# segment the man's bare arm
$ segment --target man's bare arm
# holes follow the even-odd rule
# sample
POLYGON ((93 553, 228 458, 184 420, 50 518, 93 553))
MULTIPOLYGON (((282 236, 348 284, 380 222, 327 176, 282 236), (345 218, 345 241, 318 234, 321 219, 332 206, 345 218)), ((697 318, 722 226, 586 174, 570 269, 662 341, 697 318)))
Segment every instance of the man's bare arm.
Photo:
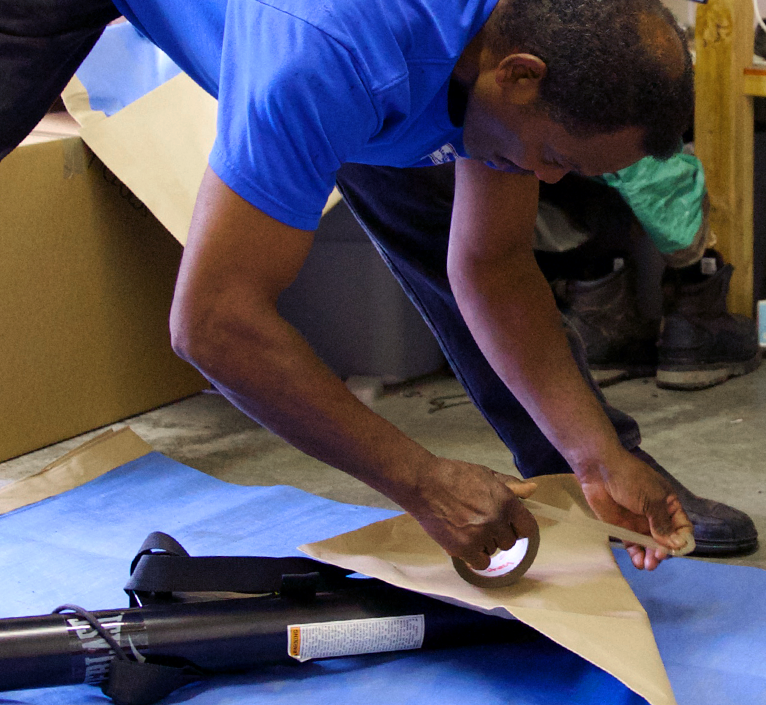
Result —
POLYGON ((313 234, 284 225, 251 206, 223 184, 210 169, 203 180, 179 276, 171 316, 172 343, 177 352, 197 366, 239 408, 301 450, 361 480, 385 494, 415 516, 425 529, 449 552, 483 569, 496 545, 507 549, 516 539, 513 525, 526 534, 533 520, 509 489, 487 467, 436 457, 358 401, 312 351, 304 339, 276 311, 277 296, 294 280, 311 247, 313 234))
MULTIPOLYGON (((537 206, 538 180, 533 176, 507 174, 470 160, 459 160, 456 171, 456 192, 448 264, 451 285, 461 311, 476 340, 491 365, 576 473, 590 502, 601 518, 646 533, 651 530, 655 537, 672 546, 666 537, 677 530, 691 528, 686 517, 657 474, 624 449, 603 409, 581 375, 571 355, 552 294, 535 261, 532 242, 537 206)), ((653 568, 660 556, 646 554, 639 547, 631 547, 635 565, 653 568)))

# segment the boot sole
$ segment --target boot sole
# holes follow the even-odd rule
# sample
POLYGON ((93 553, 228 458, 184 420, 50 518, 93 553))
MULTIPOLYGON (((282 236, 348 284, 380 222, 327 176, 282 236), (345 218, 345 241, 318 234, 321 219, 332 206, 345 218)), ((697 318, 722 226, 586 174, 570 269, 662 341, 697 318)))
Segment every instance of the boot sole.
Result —
POLYGON ((617 365, 593 364, 588 366, 592 377, 599 387, 604 388, 623 381, 639 378, 650 378, 655 376, 657 367, 651 364, 643 365, 617 365))
POLYGON ((753 553, 758 547, 758 538, 728 542, 719 542, 699 540, 695 541, 696 545, 695 550, 689 555, 695 557, 716 557, 721 558, 747 555, 753 553))
POLYGON ((734 363, 721 363, 713 365, 678 365, 658 366, 656 376, 656 384, 659 388, 681 390, 700 390, 715 386, 724 382, 733 377, 745 375, 757 369, 761 360, 760 350, 754 357, 746 361, 734 363))
MULTIPOLYGON (((757 538, 752 539, 728 542, 723 542, 707 541, 695 539, 695 550, 689 554, 690 557, 709 558, 716 558, 739 557, 748 555, 753 553, 758 549, 759 543, 757 538)), ((617 539, 610 537, 611 541, 617 544, 622 543, 617 539)))

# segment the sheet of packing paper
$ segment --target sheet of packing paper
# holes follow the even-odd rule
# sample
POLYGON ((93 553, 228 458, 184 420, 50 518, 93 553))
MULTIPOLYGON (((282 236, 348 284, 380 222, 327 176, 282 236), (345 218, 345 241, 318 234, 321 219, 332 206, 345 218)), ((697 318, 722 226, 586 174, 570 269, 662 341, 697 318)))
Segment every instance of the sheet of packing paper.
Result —
MULTIPOLYGON (((328 538, 392 516, 395 512, 332 502, 289 487, 241 487, 222 482, 156 453, 143 454, 147 446, 125 430, 71 454, 53 467, 56 479, 25 491, 24 502, 48 496, 53 486, 68 490, 0 517, 0 617, 43 614, 62 602, 74 602, 92 609, 126 606, 123 586, 130 561, 149 530, 163 530, 178 538, 193 555, 298 555, 297 544, 328 538), (126 454, 141 456, 112 470, 126 454), (95 478, 78 487, 88 474, 95 478)), ((364 703, 368 705, 473 705, 639 705, 646 702, 607 673, 543 636, 533 641, 434 651, 376 655, 261 668, 247 674, 218 677, 170 696, 163 702, 199 705, 295 705, 324 705, 329 702, 364 703)), ((617 561, 648 614, 680 705, 763 705, 766 701, 766 600, 766 570, 679 559, 669 561, 652 575, 633 570, 623 550, 616 550, 617 561)), ((96 688, 79 686, 0 694, 0 704, 55 705, 107 704, 96 688)), ((566 580, 566 568, 556 580, 566 580)))
MULTIPOLYGON (((98 157, 147 207, 181 244, 185 244, 197 194, 215 138, 217 101, 184 74, 158 49, 125 23, 108 28, 63 93, 63 99, 68 110, 81 126, 80 136, 98 157)), ((325 213, 341 199, 336 189, 327 201, 325 213)))
MULTIPOLYGON (((316 544, 301 547, 307 554, 320 560, 342 566, 396 585, 501 616, 513 616, 610 673, 654 705, 671 705, 675 699, 653 636, 648 616, 615 564, 606 536, 574 524, 538 519, 541 534, 540 547, 536 560, 517 584, 506 588, 484 589, 468 584, 457 575, 448 556, 409 515, 401 515, 316 544)), ((574 518, 588 514, 587 504, 573 475, 536 477, 539 487, 533 499, 570 511, 574 518)))
POLYGON ((0 515, 22 507, 57 495, 79 486, 121 465, 143 456, 152 451, 152 447, 127 427, 117 430, 108 430, 79 446, 33 475, 0 488, 0 515))

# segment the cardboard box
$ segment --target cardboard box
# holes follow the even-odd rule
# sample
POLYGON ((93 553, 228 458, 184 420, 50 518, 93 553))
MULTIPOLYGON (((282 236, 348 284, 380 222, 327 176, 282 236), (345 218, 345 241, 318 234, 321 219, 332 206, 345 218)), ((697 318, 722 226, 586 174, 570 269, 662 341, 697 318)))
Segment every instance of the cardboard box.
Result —
MULTIPOLYGON (((336 190, 329 198, 311 251, 294 284, 280 297, 280 313, 301 332, 320 357, 338 376, 375 376, 390 384, 437 371, 445 362, 435 338, 345 205, 339 207, 340 195, 336 190)), ((78 77, 64 90, 64 104, 82 126, 80 133, 84 141, 133 192, 181 243, 185 243, 198 188, 214 141, 217 109, 216 101, 184 74, 177 75, 108 117, 92 109, 93 98, 78 77)), ((120 87, 120 81, 110 81, 107 85, 120 87)))
POLYGON ((171 352, 168 324, 169 309, 182 248, 139 200, 95 157, 78 136, 21 146, 0 163, 0 417, 0 457, 1 461, 196 393, 208 385, 202 376, 171 352))

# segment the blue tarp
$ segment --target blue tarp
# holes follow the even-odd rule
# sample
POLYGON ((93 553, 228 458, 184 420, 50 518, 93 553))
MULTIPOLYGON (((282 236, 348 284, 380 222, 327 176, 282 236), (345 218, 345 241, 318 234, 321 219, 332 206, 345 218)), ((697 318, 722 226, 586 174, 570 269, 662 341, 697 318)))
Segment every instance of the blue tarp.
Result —
MULTIPOLYGON (((392 511, 348 505, 320 498, 290 487, 244 487, 227 484, 153 452, 76 489, 0 517, 0 617, 44 614, 63 603, 75 603, 92 610, 124 607, 128 603, 122 588, 127 579, 130 561, 148 533, 157 529, 173 535, 193 555, 300 555, 295 546, 339 534, 393 515, 392 511)), ((267 666, 246 675, 222 676, 172 693, 163 703, 277 705, 323 705, 331 703, 378 705, 638 705, 646 702, 606 673, 543 637, 528 643, 342 658, 285 666, 267 666)), ((766 705, 766 571, 680 559, 668 561, 654 574, 641 573, 630 567, 624 550, 615 552, 622 569, 649 614, 679 705, 766 705)), ((0 693, 0 704, 68 705, 109 702, 96 687, 72 687, 0 693)))

